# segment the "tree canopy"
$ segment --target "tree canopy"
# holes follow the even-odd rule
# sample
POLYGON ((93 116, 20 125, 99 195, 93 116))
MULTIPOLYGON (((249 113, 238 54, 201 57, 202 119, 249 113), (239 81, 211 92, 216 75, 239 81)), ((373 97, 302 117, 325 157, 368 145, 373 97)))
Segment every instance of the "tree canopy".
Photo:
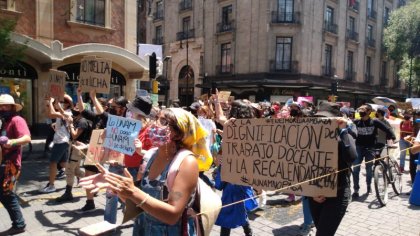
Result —
POLYGON ((15 65, 18 61, 23 59, 24 55, 24 51, 26 48, 26 46, 17 45, 13 43, 10 37, 11 33, 15 30, 16 22, 12 20, 2 19, 0 22, 0 69, 9 67, 15 65))

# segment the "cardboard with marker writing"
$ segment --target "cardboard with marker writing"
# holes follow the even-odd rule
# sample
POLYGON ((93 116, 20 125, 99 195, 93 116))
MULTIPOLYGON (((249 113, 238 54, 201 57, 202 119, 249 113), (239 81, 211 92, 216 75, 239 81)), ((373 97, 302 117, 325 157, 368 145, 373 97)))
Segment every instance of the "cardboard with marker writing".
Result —
POLYGON ((397 102, 397 107, 400 109, 405 111, 409 110, 413 110, 413 107, 411 102, 397 102))
POLYGON ((64 101, 65 87, 66 79, 68 76, 66 72, 52 69, 50 69, 50 75, 49 79, 47 83, 47 96, 59 101, 64 101))
POLYGON ((118 152, 129 155, 133 155, 135 148, 134 142, 137 137, 142 126, 141 121, 112 115, 108 115, 108 119, 106 127, 106 133, 103 145, 105 147, 118 152))
POLYGON ((336 137, 337 122, 334 118, 312 118, 290 119, 238 119, 230 122, 225 126, 223 135, 222 180, 228 182, 241 185, 248 185, 257 189, 272 190, 282 189, 282 192, 293 193, 306 196, 316 196, 323 195, 327 197, 335 197, 337 190, 337 176, 335 172, 338 167, 338 141, 336 137), (311 181, 285 189, 284 188, 307 180, 311 181), (319 176, 327 176, 322 178, 319 176))
POLYGON ((79 82, 79 86, 82 90, 82 92, 89 92, 92 90, 96 90, 97 93, 110 94, 110 86, 112 66, 112 61, 108 59, 100 58, 93 56, 85 57, 81 60, 79 82))

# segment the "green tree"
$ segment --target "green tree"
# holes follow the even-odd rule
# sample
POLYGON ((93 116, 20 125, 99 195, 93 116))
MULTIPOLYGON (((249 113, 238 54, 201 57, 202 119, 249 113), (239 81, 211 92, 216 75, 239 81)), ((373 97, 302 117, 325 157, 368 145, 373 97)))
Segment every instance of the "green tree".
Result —
POLYGON ((420 67, 420 61, 415 58, 420 56, 420 0, 413 0, 407 5, 396 10, 391 13, 388 26, 384 29, 384 35, 383 39, 389 56, 393 59, 401 64, 401 70, 398 72, 402 79, 409 82, 409 96, 411 96, 411 86, 413 83, 417 86, 418 81, 413 79, 420 74, 418 70, 420 67))
POLYGON ((24 56, 24 51, 27 47, 24 45, 18 45, 13 43, 10 37, 12 32, 14 31, 16 25, 16 21, 4 19, 0 20, 0 69, 1 69, 13 66, 20 60, 22 60, 24 56))

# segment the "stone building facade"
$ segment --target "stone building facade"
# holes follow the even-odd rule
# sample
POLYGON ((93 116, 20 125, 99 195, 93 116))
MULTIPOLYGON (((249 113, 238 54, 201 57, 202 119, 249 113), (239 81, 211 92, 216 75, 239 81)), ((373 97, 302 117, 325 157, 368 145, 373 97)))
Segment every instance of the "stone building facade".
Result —
POLYGON ((188 0, 170 1, 154 0, 151 5, 152 9, 147 25, 147 43, 163 44, 164 55, 170 58, 164 66, 167 70, 167 78, 170 85, 169 100, 180 99, 182 104, 187 105, 214 85, 223 90, 230 90, 236 98, 246 98, 257 101, 270 100, 284 101, 291 97, 312 96, 316 99, 326 99, 331 93, 331 88, 337 86, 337 100, 350 102, 353 107, 375 96, 387 96, 397 98, 403 98, 405 94, 405 87, 399 80, 397 75, 398 65, 388 59, 382 44, 382 35, 391 11, 405 3, 400 0, 339 0, 249 0, 245 1, 229 0, 206 1, 202 0, 188 0))
POLYGON ((26 45, 25 57, 17 66, 0 71, 0 89, 4 92, 13 93, 15 88, 20 89, 25 108, 23 114, 33 129, 40 128, 45 121, 44 96, 47 89, 45 85, 49 77, 49 69, 56 69, 66 71, 69 76, 66 82, 66 92, 73 96, 76 103, 76 91, 81 59, 85 56, 94 55, 112 60, 112 69, 111 90, 110 94, 97 95, 108 97, 123 95, 130 99, 134 98, 137 80, 148 80, 147 76, 148 64, 136 55, 137 45, 137 2, 129 0, 114 1, 108 0, 35 0, 31 1, 21 0, 0 0, 0 20, 11 19, 17 22, 15 31, 12 35, 12 41, 17 44, 26 45))

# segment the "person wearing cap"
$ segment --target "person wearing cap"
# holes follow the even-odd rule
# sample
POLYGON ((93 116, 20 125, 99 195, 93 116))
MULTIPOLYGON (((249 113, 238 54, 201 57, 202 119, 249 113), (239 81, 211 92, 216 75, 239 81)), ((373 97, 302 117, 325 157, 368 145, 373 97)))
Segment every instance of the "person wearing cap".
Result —
POLYGON ((14 191, 14 186, 21 172, 22 146, 23 145, 31 142, 31 135, 26 121, 17 113, 22 109, 22 105, 16 103, 11 95, 7 94, 2 94, 0 97, 0 117, 2 125, 1 128, 1 156, 2 154, 0 170, 0 201, 7 210, 12 221, 12 227, 4 232, 0 232, 0 235, 9 235, 21 233, 25 231, 26 224, 19 204, 18 198, 14 191))
POLYGON ((54 126, 55 132, 53 140, 54 145, 51 151, 50 157, 49 172, 49 181, 46 186, 39 190, 42 193, 49 193, 57 191, 54 184, 57 172, 57 163, 63 168, 65 168, 68 157, 68 152, 70 137, 69 125, 73 122, 69 119, 72 115, 71 108, 73 108, 73 103, 72 99, 69 95, 65 94, 64 97, 64 101, 62 105, 56 99, 49 97, 46 98, 46 102, 48 106, 48 117, 52 119, 56 119, 54 126))
POLYGON ((338 228, 342 219, 344 216, 350 200, 350 195, 351 191, 350 186, 351 182, 350 178, 352 162, 356 159, 357 154, 356 149, 355 140, 349 132, 350 128, 348 127, 346 118, 341 117, 339 106, 337 104, 323 101, 318 105, 318 111, 314 116, 321 117, 337 117, 337 127, 339 131, 338 136, 338 167, 339 171, 337 179, 337 197, 324 197, 326 196, 309 197, 309 205, 311 214, 315 224, 317 236, 333 236, 338 228))
MULTIPOLYGON (((375 115, 378 120, 380 121, 389 128, 393 130, 392 126, 391 125, 385 118, 386 112, 387 114, 387 109, 383 108, 378 108, 375 115)), ((378 130, 377 138, 377 142, 379 143, 386 144, 386 134, 384 131, 380 130, 378 130)))
POLYGON ((354 192, 352 196, 354 200, 358 199, 360 186, 359 185, 360 165, 365 159, 366 171, 367 195, 372 192, 371 188, 371 184, 373 171, 373 165, 372 161, 374 158, 374 153, 371 151, 374 147, 377 142, 376 136, 378 129, 384 131, 386 134, 386 140, 391 140, 389 139, 395 140, 395 135, 392 129, 388 127, 383 123, 377 119, 371 119, 370 116, 372 109, 371 105, 363 105, 357 109, 360 116, 360 120, 355 120, 354 123, 357 129, 356 147, 357 151, 357 157, 353 164, 354 165, 353 170, 354 192))

